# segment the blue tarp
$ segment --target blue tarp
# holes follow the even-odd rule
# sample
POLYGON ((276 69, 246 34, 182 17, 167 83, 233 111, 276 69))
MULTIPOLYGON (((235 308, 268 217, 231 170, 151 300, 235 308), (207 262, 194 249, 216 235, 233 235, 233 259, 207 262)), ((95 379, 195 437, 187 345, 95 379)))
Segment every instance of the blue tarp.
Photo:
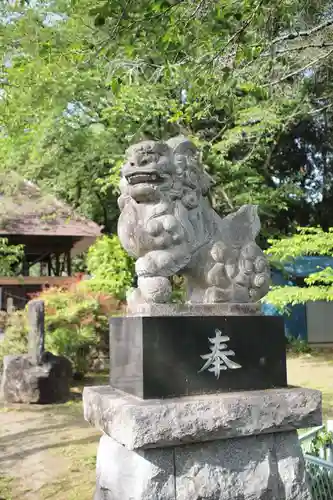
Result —
POLYGON ((313 256, 306 256, 297 258, 291 263, 285 264, 283 267, 285 272, 292 276, 297 277, 306 277, 314 273, 324 269, 328 267, 333 267, 333 257, 313 256))

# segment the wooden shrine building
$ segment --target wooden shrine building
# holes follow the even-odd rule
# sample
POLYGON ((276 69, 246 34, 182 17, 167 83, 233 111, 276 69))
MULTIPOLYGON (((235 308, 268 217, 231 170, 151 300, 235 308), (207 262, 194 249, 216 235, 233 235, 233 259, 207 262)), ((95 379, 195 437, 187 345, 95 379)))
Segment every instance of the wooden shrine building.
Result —
POLYGON ((58 285, 60 286, 72 276, 71 263, 72 257, 85 251, 101 234, 101 227, 73 211, 71 207, 58 200, 53 196, 43 192, 34 184, 13 173, 0 176, 0 238, 7 238, 10 245, 16 245, 20 244, 24 246, 24 259, 15 270, 15 277, 0 277, 0 309, 6 309, 8 300, 17 308, 23 308, 29 299, 29 294, 39 291, 45 286, 58 285))

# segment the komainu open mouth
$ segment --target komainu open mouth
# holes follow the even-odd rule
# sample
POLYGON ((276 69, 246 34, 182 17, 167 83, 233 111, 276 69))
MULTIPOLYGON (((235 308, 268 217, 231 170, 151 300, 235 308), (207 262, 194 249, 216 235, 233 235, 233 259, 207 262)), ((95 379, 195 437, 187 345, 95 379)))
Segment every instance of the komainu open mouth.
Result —
POLYGON ((163 178, 156 172, 132 172, 134 173, 127 174, 126 177, 127 180, 130 185, 134 185, 138 184, 147 183, 151 184, 155 183, 159 183, 163 182, 163 178))

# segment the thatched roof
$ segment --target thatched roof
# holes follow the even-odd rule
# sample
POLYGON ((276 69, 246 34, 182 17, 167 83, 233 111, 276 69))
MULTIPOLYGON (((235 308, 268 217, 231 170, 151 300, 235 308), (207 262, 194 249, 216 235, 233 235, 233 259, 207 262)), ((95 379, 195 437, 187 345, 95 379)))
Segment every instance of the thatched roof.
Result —
POLYGON ((24 179, 14 172, 0 174, 0 236, 16 235, 68 237, 74 237, 80 239, 86 239, 85 247, 89 246, 101 233, 101 228, 95 223, 85 218, 74 211, 71 207, 60 201, 53 196, 44 192, 36 185, 24 179))

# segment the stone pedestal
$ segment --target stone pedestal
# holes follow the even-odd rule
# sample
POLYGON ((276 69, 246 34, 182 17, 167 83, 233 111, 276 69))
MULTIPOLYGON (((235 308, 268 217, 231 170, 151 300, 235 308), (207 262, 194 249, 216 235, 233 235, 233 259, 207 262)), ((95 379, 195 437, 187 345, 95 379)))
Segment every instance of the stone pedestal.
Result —
POLYGON ((84 408, 86 420, 104 432, 98 449, 96 494, 94 500, 311 500, 306 480, 303 456, 295 429, 321 425, 321 395, 319 391, 297 388, 291 388, 184 397, 160 400, 143 400, 108 387, 95 387, 84 389, 84 408))
MULTIPOLYGON (((238 314, 231 314, 215 315, 205 314, 192 316, 192 308, 182 308, 184 315, 115 317, 110 319, 110 386, 143 399, 165 398, 234 391, 260 390, 287 386, 285 338, 283 318, 270 316, 249 315, 251 308, 247 305, 238 305, 238 314)), ((160 308, 161 312, 165 311, 166 305, 160 308)), ((220 305, 216 310, 222 312, 220 305)), ((174 312, 180 312, 178 306, 174 312)), ((205 313, 205 306, 200 307, 205 313)), ((197 313, 199 308, 193 308, 197 313)), ((230 309, 232 304, 227 304, 230 309)))

